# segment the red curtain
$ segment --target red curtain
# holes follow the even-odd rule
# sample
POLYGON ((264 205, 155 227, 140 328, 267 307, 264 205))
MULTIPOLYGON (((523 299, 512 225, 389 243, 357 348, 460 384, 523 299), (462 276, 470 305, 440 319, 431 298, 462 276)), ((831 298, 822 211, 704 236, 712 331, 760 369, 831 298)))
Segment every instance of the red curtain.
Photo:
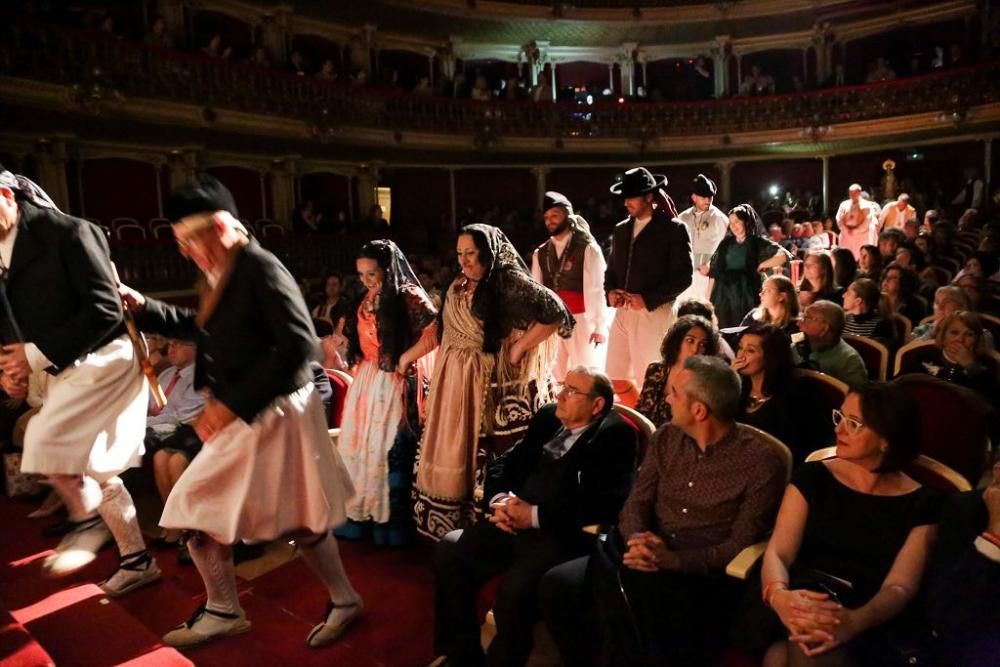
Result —
POLYGON ((267 210, 264 210, 262 200, 262 185, 267 191, 268 181, 267 177, 262 184, 259 173, 247 168, 235 166, 219 166, 206 169, 206 171, 218 178, 232 193, 237 206, 240 218, 252 222, 265 217, 271 217, 267 210))

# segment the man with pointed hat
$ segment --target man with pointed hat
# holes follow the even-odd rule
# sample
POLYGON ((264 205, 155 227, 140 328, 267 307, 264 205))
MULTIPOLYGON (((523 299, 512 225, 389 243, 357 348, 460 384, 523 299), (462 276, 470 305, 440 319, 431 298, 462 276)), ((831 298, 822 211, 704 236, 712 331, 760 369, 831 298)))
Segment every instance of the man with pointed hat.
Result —
POLYGON ((550 191, 545 193, 543 208, 544 223, 551 238, 533 251, 531 271, 535 280, 552 290, 563 300, 577 321, 572 336, 567 339, 559 339, 559 348, 552 371, 555 378, 561 382, 569 369, 580 365, 593 368, 604 369, 609 322, 609 316, 604 294, 604 276, 607 265, 600 247, 589 231, 589 226, 584 218, 574 213, 571 202, 561 193, 550 191))
POLYGON ((683 222, 688 229, 691 238, 694 263, 694 269, 691 286, 687 292, 692 296, 705 299, 709 298, 708 289, 709 281, 708 277, 710 260, 716 249, 726 234, 728 227, 728 218, 725 213, 714 205, 714 198, 717 192, 716 184, 702 173, 693 180, 691 199, 693 205, 678 215, 678 219, 683 222))
POLYGON ((362 612, 362 600, 348 581, 331 528, 346 521, 345 503, 355 491, 337 450, 330 445, 321 398, 313 385, 308 362, 317 353, 316 334, 296 282, 279 260, 253 240, 238 219, 232 194, 214 177, 201 173, 194 182, 172 191, 166 206, 180 252, 196 264, 208 282, 197 311, 166 304, 122 286, 121 294, 143 329, 197 342, 194 388, 208 392, 205 407, 193 425, 204 446, 170 492, 160 522, 162 528, 193 533, 186 544, 206 587, 207 599, 191 618, 164 636, 166 645, 188 648, 251 629, 237 594, 231 546, 240 541, 265 541, 294 537, 303 560, 324 584, 330 597, 323 619, 308 636, 307 643, 314 648, 335 641, 362 612))
POLYGON ((615 227, 605 280, 605 290, 609 305, 617 309, 610 331, 606 369, 623 404, 634 407, 648 365, 659 358, 662 339, 674 320, 673 301, 691 285, 692 261, 690 237, 684 224, 675 220, 677 214, 672 200, 663 190, 667 182, 666 176, 653 174, 646 168, 638 167, 626 171, 609 190, 622 198, 629 216, 615 227))
POLYGON ((0 356, 0 383, 12 398, 24 394, 28 375, 41 370, 51 375, 40 412, 30 421, 24 436, 22 472, 45 474, 66 505, 72 528, 42 565, 49 575, 68 575, 92 561, 111 533, 120 554, 119 569, 100 585, 107 596, 118 596, 159 579, 160 571, 146 549, 132 499, 118 474, 139 464, 143 449, 148 389, 132 344, 128 339, 105 235, 95 224, 61 213, 46 193, 29 179, 0 168, 0 336, 4 345, 0 356))

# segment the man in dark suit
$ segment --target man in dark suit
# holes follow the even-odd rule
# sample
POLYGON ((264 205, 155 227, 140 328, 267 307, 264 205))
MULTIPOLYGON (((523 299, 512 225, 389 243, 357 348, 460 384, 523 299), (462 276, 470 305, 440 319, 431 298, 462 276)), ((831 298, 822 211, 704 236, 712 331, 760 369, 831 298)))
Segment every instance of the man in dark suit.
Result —
POLYGON ((622 198, 629 217, 618 223, 613 232, 611 251, 605 276, 605 290, 609 305, 617 309, 610 329, 606 369, 623 404, 635 406, 648 364, 659 359, 661 340, 674 321, 673 300, 691 285, 693 268, 691 243, 687 227, 679 220, 673 202, 663 191, 667 182, 666 176, 653 174, 640 166, 625 172, 609 190, 622 198))
POLYGON ((536 601, 538 581, 550 567, 588 552, 592 538, 581 530, 585 525, 613 522, 632 484, 635 464, 637 430, 612 411, 613 391, 609 378, 596 371, 577 366, 568 373, 556 403, 541 408, 532 420, 525 437, 487 470, 484 495, 494 512, 464 531, 450 532, 437 546, 434 559, 436 582, 435 621, 435 649, 454 665, 522 665, 531 651, 533 627, 538 615, 536 601), (498 631, 486 657, 481 650, 476 612, 476 596, 483 584, 503 572, 494 608, 498 631))
POLYGON ((0 335, 4 344, 0 357, 3 389, 13 397, 23 395, 29 373, 45 371, 51 375, 42 409, 25 431, 22 471, 47 475, 68 509, 72 528, 44 565, 50 575, 68 574, 91 562, 111 531, 121 556, 119 571, 100 585, 108 596, 117 596, 157 579, 161 573, 146 550, 131 497, 118 475, 139 463, 145 429, 147 386, 125 329, 105 236, 94 224, 63 214, 37 185, 0 167, 0 335))

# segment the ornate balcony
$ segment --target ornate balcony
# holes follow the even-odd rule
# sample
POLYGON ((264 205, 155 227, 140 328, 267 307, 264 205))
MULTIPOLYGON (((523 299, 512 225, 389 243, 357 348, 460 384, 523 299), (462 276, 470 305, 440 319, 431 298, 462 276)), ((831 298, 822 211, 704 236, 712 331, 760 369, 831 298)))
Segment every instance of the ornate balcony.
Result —
POLYGON ((65 87, 65 105, 81 112, 114 114, 117 107, 144 100, 144 108, 155 114, 151 99, 200 107, 202 121, 210 125, 221 112, 253 113, 264 124, 278 125, 277 116, 303 140, 359 141, 357 129, 371 131, 371 143, 402 143, 402 134, 441 136, 441 143, 462 139, 468 148, 489 148, 503 140, 530 145, 545 137, 559 149, 564 141, 578 147, 590 140, 623 140, 645 147, 648 142, 710 136, 718 148, 728 145, 731 134, 784 131, 784 141, 816 142, 838 125, 924 114, 942 127, 969 121, 970 109, 996 103, 1000 94, 1000 63, 994 62, 889 82, 786 95, 685 103, 653 103, 633 102, 580 105, 571 103, 481 102, 416 96, 396 91, 332 84, 275 70, 206 59, 202 56, 160 50, 100 35, 29 22, 9 22, 1 29, 0 66, 3 75, 65 87))

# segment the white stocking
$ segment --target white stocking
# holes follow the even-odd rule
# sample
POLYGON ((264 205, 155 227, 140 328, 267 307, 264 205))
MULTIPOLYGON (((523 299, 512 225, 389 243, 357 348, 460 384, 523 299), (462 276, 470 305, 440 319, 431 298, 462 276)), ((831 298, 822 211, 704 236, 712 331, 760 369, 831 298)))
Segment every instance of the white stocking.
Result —
POLYGON ((222 544, 206 536, 197 536, 188 540, 187 545, 193 561, 205 584, 207 596, 207 608, 216 611, 239 615, 243 613, 239 602, 231 547, 222 544))
POLYGON ((348 606, 360 601, 360 597, 351 585, 341 559, 336 541, 329 533, 318 541, 306 544, 299 542, 300 552, 304 561, 327 588, 332 602, 338 606, 348 606))
POLYGON ((88 476, 59 474, 49 476, 49 482, 63 500, 67 508, 70 520, 78 522, 94 517, 96 511, 102 500, 101 488, 97 481, 88 476))
POLYGON ((101 486, 103 498, 97 510, 108 527, 117 544, 120 557, 124 558, 145 552, 145 546, 132 497, 119 477, 113 477, 101 486))

